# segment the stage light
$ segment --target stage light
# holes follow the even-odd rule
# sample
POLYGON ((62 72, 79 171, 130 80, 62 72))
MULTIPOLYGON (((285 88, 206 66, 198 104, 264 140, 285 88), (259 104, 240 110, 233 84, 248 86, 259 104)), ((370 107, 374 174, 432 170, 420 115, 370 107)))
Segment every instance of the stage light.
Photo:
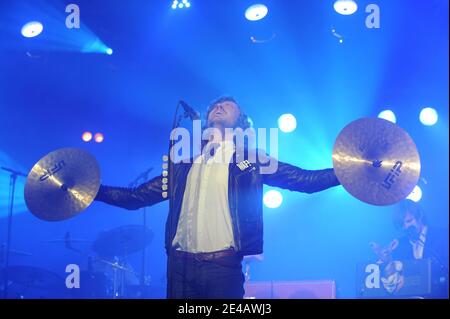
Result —
POLYGON ((336 2, 335 0, 334 7, 335 11, 343 15, 350 15, 356 12, 357 10, 357 5, 355 1, 351 0, 337 0, 336 2))
POLYGON ((22 27, 21 32, 23 36, 29 38, 37 36, 43 31, 43 26, 40 22, 36 21, 32 21, 27 23, 22 27))
POLYGON ((94 137, 95 142, 100 143, 104 141, 104 137, 102 133, 96 133, 94 137))
POLYGON ((280 192, 276 190, 269 190, 264 194, 263 201, 265 206, 269 208, 276 208, 280 206, 283 200, 282 196, 280 192))
POLYGON ((265 5, 261 4, 254 4, 246 9, 245 14, 246 19, 250 20, 251 21, 257 21, 262 19, 266 16, 268 12, 268 8, 265 5))
POLYGON ((171 8, 175 10, 175 9, 180 8, 178 9, 189 8, 191 5, 189 1, 190 0, 182 0, 181 2, 178 0, 174 0, 172 3, 171 8))
POLYGON ((84 132, 82 135, 82 139, 84 142, 88 142, 92 140, 92 133, 87 131, 88 132, 84 132))
POLYGON ((408 196, 407 199, 409 199, 415 202, 417 202, 421 200, 422 196, 422 191, 420 187, 416 185, 413 190, 408 196))
POLYGON ((88 41, 82 46, 81 52, 86 53, 97 53, 111 55, 113 54, 113 49, 109 47, 98 38, 88 41))
POLYGON ((394 112, 390 110, 384 110, 378 114, 378 118, 381 118, 389 121, 393 123, 396 123, 396 117, 394 112))
POLYGON ((419 118, 420 118, 421 123, 427 126, 431 126, 437 123, 438 119, 438 115, 436 110, 432 108, 428 107, 421 110, 419 118))
POLYGON ((279 117, 278 122, 279 129, 283 132, 288 133, 294 131, 296 128, 297 124, 295 116, 291 114, 284 114, 279 117))

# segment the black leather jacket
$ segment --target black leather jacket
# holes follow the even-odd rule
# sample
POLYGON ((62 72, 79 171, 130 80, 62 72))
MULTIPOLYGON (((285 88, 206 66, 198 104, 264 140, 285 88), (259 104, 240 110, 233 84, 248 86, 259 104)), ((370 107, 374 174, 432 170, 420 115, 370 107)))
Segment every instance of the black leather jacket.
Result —
MULTIPOLYGON (((312 193, 339 185, 333 169, 315 170, 305 170, 279 161, 277 171, 272 174, 260 174, 259 164, 253 164, 242 170, 236 165, 242 161, 236 160, 236 152, 233 160, 229 165, 228 195, 235 245, 235 249, 243 255, 261 254, 263 250, 263 209, 262 205, 263 191, 263 184, 299 192, 312 193)), ((166 200, 169 197, 163 197, 163 176, 158 176, 136 188, 123 188, 106 186, 102 185, 97 195, 96 200, 127 209, 134 210, 166 200)), ((165 250, 169 253, 176 233, 187 177, 192 164, 188 163, 179 163, 174 165, 173 178, 174 182, 171 207, 166 223, 165 242, 165 250)))

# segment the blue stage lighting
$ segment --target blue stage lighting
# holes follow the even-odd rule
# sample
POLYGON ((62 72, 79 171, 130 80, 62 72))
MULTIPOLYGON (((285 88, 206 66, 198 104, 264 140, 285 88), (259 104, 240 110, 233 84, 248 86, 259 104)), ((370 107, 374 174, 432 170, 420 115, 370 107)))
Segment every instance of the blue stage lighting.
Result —
POLYGON ((280 192, 276 190, 269 190, 264 194, 263 201, 265 206, 269 208, 276 208, 280 206, 283 200, 283 198, 280 192))
POLYGON ((96 38, 95 40, 86 42, 83 47, 82 46, 81 52, 86 53, 99 53, 103 54, 112 55, 113 54, 113 50, 103 43, 100 39, 96 38))
POLYGON ((171 8, 175 10, 176 9, 178 9, 189 8, 191 5, 189 1, 190 0, 184 0, 180 1, 178 0, 174 0, 172 3, 171 8))
POLYGON ((437 123, 438 119, 438 114, 436 110, 432 108, 428 107, 423 109, 422 109, 420 113, 420 119, 421 123, 427 126, 431 126, 437 123))
POLYGON ((420 187, 416 185, 413 190, 408 196, 407 199, 409 199, 415 202, 419 202, 422 197, 422 191, 420 187))
POLYGON ((297 123, 295 116, 291 114, 284 114, 279 117, 278 122, 279 129, 283 132, 288 133, 293 131, 296 129, 297 123))
POLYGON ((22 27, 21 32, 23 36, 29 38, 37 36, 43 31, 43 26, 40 22, 36 21, 32 21, 27 23, 22 27))
POLYGON ((396 117, 394 112, 390 110, 384 110, 378 114, 378 118, 381 118, 389 121, 393 123, 396 123, 396 117))
POLYGON ((268 12, 268 8, 265 5, 261 4, 254 4, 246 9, 245 16, 248 20, 253 21, 261 20, 262 19, 266 16, 268 12))
POLYGON ((343 15, 350 15, 356 12, 357 10, 357 5, 355 1, 351 0, 337 0, 336 2, 335 0, 334 7, 335 11, 343 15))

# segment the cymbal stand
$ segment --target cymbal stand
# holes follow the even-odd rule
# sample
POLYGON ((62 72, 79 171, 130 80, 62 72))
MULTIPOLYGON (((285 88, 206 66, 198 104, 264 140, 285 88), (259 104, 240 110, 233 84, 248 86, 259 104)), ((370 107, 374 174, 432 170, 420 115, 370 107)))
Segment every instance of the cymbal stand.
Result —
MULTIPOLYGON (((0 169, 5 171, 10 174, 10 178, 9 195, 10 193, 9 204, 8 216, 7 227, 7 239, 6 246, 5 265, 5 269, 9 268, 11 241, 12 221, 13 215, 14 197, 16 180, 18 176, 27 177, 27 175, 16 170, 4 167, 0 167, 0 169)), ((8 272, 6 269, 3 284, 3 298, 6 299, 8 294, 8 272)))
POLYGON ((140 275, 124 266, 126 258, 121 261, 117 258, 119 257, 114 256, 114 262, 112 262, 96 256, 89 256, 89 254, 85 253, 81 250, 73 247, 70 238, 70 233, 66 233, 65 238, 65 247, 83 256, 88 258, 90 265, 94 261, 103 263, 107 265, 113 269, 113 287, 112 291, 113 295, 112 298, 114 299, 119 298, 125 296, 125 273, 127 272, 136 276, 140 275))

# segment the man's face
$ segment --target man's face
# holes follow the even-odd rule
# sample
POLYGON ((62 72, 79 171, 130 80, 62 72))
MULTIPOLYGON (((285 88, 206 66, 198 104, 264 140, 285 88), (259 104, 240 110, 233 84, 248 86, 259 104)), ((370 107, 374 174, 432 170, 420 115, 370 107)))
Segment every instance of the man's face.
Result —
POLYGON ((416 231, 414 232, 418 232, 420 230, 420 226, 416 218, 411 213, 407 212, 404 217, 403 222, 403 229, 405 230, 410 229, 416 231))
POLYGON ((214 126, 214 124, 219 124, 225 128, 233 128, 235 125, 240 114, 240 110, 236 103, 229 101, 224 101, 214 105, 208 116, 208 126, 214 126))

